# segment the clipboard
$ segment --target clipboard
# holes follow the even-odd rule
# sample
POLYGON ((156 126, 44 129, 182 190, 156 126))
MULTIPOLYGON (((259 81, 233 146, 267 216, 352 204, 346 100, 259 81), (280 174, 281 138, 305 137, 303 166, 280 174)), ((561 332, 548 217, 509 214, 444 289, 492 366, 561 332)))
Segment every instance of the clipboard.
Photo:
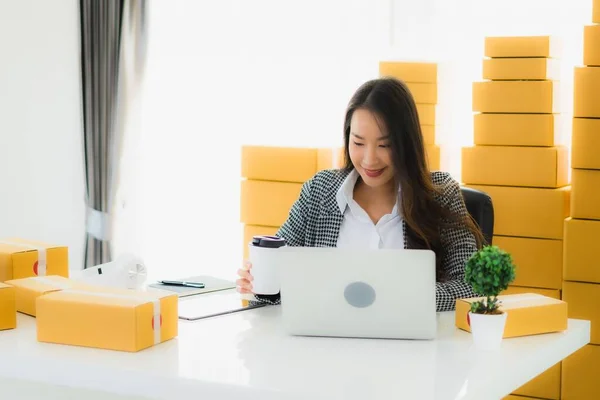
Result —
POLYGON ((187 299, 183 299, 179 301, 178 309, 179 319, 193 321, 254 309, 263 307, 267 305, 266 303, 251 303, 244 301, 240 294, 234 290, 228 290, 226 291, 220 291, 207 294, 201 296, 197 296, 187 299))

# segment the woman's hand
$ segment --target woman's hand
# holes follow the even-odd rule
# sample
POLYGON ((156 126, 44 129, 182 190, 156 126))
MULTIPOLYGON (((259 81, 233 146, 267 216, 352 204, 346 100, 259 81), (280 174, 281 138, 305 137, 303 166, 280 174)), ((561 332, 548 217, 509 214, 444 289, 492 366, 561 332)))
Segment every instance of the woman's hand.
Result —
POLYGON ((236 281, 237 287, 237 292, 244 294, 248 294, 246 293, 252 294, 252 284, 253 276, 251 275, 251 271, 252 265, 249 261, 245 261, 244 266, 238 270, 238 274, 241 278, 236 281))

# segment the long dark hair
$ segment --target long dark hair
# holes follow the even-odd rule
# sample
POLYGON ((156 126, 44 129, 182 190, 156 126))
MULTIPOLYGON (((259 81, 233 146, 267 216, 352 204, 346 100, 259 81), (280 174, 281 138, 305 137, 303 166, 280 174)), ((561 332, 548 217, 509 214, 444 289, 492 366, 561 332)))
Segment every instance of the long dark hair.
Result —
POLYGON ((407 226, 407 240, 410 248, 432 249, 436 255, 436 274, 439 282, 446 279, 441 263, 444 256, 444 247, 441 241, 440 229, 444 227, 457 227, 466 229, 474 234, 479 249, 484 242, 483 234, 469 214, 465 216, 456 214, 435 200, 435 196, 441 194, 443 188, 434 185, 428 165, 416 104, 407 86, 400 80, 393 78, 381 78, 366 82, 358 89, 350 101, 346 112, 344 125, 345 163, 344 169, 349 171, 354 168, 349 153, 350 128, 353 112, 358 109, 366 109, 373 113, 386 126, 389 136, 396 182, 400 187, 401 206, 402 214, 407 226))

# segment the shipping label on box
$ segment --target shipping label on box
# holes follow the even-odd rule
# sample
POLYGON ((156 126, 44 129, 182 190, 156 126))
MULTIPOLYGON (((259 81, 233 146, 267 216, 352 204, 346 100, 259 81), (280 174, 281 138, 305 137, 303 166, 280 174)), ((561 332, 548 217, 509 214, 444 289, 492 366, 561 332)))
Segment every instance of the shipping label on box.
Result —
POLYGON ((89 286, 61 276, 52 275, 43 277, 32 277, 6 281, 5 283, 15 288, 16 304, 16 308, 18 312, 36 317, 36 299, 41 296, 51 292, 63 290, 76 287, 87 287, 89 286))
POLYGON ((559 80, 560 76, 559 61, 548 58, 492 58, 483 60, 483 72, 482 70, 483 79, 490 80, 559 80))
POLYGON ((407 83, 437 83, 437 63, 431 63, 405 62, 385 61, 379 62, 379 75, 383 77, 393 77, 401 80, 407 83))
POLYGON ((12 329, 16 328, 17 323, 16 316, 16 301, 15 288, 9 285, 4 284, 0 282, 0 331, 3 330, 12 329))
POLYGON ((462 154, 462 182, 469 184, 481 184, 511 186, 538 187, 556 188, 566 186, 568 182, 568 150, 565 146, 547 147, 488 146, 463 147, 462 154))
POLYGON ((175 338, 178 333, 178 297, 176 293, 164 291, 142 291, 99 288, 95 289, 77 290, 72 289, 52 293, 37 298, 37 337, 40 342, 54 343, 131 352, 136 352, 175 338))
POLYGON ((571 210, 571 217, 579 219, 587 219, 600 220, 600 170, 595 170, 573 169, 572 174, 571 210))
POLYGON ((553 81, 486 81, 482 82, 473 82, 472 110, 476 112, 489 113, 560 113, 559 85, 553 81))
POLYGON ((573 118, 572 125, 572 168, 579 169, 595 169, 600 170, 600 119, 582 118, 573 118))
POLYGON ((573 117, 592 118, 600 118, 600 101, 598 101, 598 93, 600 93, 600 67, 575 67, 574 80, 574 99, 573 104, 574 110, 573 117))
MULTIPOLYGON (((500 303, 500 310, 507 313, 507 319, 503 337, 507 338, 563 331, 567 329, 568 316, 567 303, 563 301, 533 293, 524 293, 526 294, 506 295, 497 296, 500 303)), ((472 303, 483 298, 473 298, 469 299, 459 299, 456 303, 455 323, 458 328, 470 332, 470 326, 468 316, 472 303)))
POLYGON ((560 56, 560 43, 557 37, 547 36, 512 36, 508 37, 485 37, 484 52, 485 57, 495 58, 516 57, 543 57, 550 58, 560 56))
POLYGON ((597 247, 600 236, 600 221, 566 218, 565 223, 564 252, 564 279, 570 281, 574 281, 600 283, 600 259, 597 254, 597 247))
POLYGON ((474 145, 481 145, 514 146, 527 146, 550 147, 556 145, 556 130, 559 125, 559 114, 507 114, 481 113, 474 115, 474 145))
POLYGON ((51 275, 57 275, 65 277, 69 277, 68 250, 68 246, 63 246, 53 245, 41 242, 21 239, 17 238, 10 238, 8 239, 0 239, 0 282, 15 279, 19 279, 29 277, 51 275))

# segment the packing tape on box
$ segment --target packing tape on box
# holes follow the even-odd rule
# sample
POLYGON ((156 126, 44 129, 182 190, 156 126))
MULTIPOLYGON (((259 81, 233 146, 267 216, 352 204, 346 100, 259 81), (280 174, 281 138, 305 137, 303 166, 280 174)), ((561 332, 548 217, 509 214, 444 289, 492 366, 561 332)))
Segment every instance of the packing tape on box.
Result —
POLYGON ((46 248, 39 246, 34 246, 30 244, 20 242, 4 241, 3 239, 0 243, 14 246, 18 247, 22 247, 31 250, 37 250, 38 254, 37 266, 37 270, 36 274, 39 276, 45 276, 47 268, 47 261, 46 248))
POLYGON ((68 282, 64 282, 53 280, 47 277, 32 277, 34 278, 29 278, 33 281, 44 284, 52 286, 62 290, 68 289, 72 287, 72 284, 68 282))
POLYGON ((154 334, 154 345, 161 343, 161 308, 160 299, 153 299, 151 300, 142 298, 138 295, 131 294, 133 295, 115 293, 86 291, 73 289, 69 289, 62 291, 65 293, 69 293, 94 297, 112 298, 130 300, 137 300, 141 305, 151 301, 153 305, 153 317, 152 321, 154 334))
POLYGON ((114 261, 88 268, 81 271, 74 272, 72 278, 76 280, 95 285, 103 285, 111 287, 126 289, 141 289, 145 284, 147 277, 147 268, 141 259, 130 254, 125 254, 120 256, 114 261))

